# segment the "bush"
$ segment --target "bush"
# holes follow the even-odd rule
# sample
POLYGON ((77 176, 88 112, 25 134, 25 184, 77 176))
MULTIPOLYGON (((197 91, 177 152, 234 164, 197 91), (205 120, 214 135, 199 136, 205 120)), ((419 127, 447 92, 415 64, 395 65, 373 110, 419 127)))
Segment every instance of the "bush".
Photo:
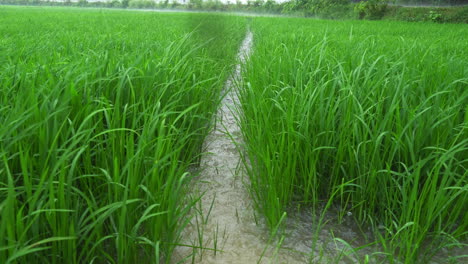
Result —
POLYGON ((468 23, 468 6, 464 6, 466 7, 456 8, 452 8, 451 11, 444 15, 444 22, 455 23, 468 23))
POLYGON ((419 7, 412 7, 388 6, 385 16, 386 19, 395 20, 408 21, 412 22, 421 21, 430 21, 440 23, 468 23, 468 6, 464 7, 435 8, 419 7))
POLYGON ((333 19, 345 19, 352 18, 353 16, 353 9, 352 5, 348 4, 344 5, 341 5, 331 6, 325 9, 322 9, 320 13, 318 13, 318 16, 322 18, 333 19))
POLYGON ((225 5, 218 0, 209 0, 205 2, 203 2, 203 9, 207 10, 216 11, 221 11, 225 9, 225 5))
POLYGON ((120 2, 117 0, 110 0, 112 1, 108 1, 106 4, 107 7, 112 8, 120 8, 122 7, 121 2, 120 2))
POLYGON ((352 11, 351 2, 348 0, 297 0, 293 1, 287 2, 283 5, 283 13, 293 13, 300 12, 307 16, 316 16, 326 18, 344 18, 349 17, 349 15, 352 11))
POLYGON ((276 3, 275 1, 271 0, 267 0, 264 5, 265 12, 266 11, 272 13, 281 13, 281 5, 277 4, 276 3))
POLYGON ((357 15, 359 19, 372 19, 370 20, 380 19, 384 16, 388 6, 386 1, 384 0, 369 0, 367 1, 363 1, 355 5, 354 10, 357 15))
POLYGON ((201 9, 203 4, 201 0, 189 0, 188 5, 187 4, 188 9, 201 9))
POLYGON ((77 5, 79 6, 83 6, 82 7, 89 5, 88 4, 87 0, 79 0, 77 5))
POLYGON ((155 8, 155 3, 154 1, 146 0, 131 0, 128 6, 131 8, 155 8))
POLYGON ((424 7, 419 8, 415 8, 411 7, 412 8, 404 7, 391 7, 387 15, 389 19, 394 20, 406 21, 410 22, 421 21, 428 21, 428 8, 424 7))
POLYGON ((429 19, 433 22, 437 22, 438 23, 442 22, 442 14, 433 10, 431 10, 428 15, 429 19))

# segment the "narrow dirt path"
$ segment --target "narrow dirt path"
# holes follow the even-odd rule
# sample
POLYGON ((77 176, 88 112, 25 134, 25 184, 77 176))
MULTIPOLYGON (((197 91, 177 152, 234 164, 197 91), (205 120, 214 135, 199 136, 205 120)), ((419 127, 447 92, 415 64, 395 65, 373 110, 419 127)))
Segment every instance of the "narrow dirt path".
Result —
MULTIPOLYGON (((314 223, 318 216, 309 209, 305 209, 300 212, 290 212, 286 220, 285 239, 279 249, 274 242, 269 244, 269 232, 260 215, 255 220, 253 202, 248 192, 248 177, 243 177, 245 172, 237 146, 244 144, 238 121, 236 106, 239 102, 236 91, 237 85, 242 79, 242 68, 252 52, 253 35, 249 30, 238 51, 238 62, 233 73, 226 83, 223 93, 226 93, 218 110, 216 118, 216 125, 204 142, 205 155, 201 158, 201 174, 194 185, 193 194, 197 197, 204 194, 196 207, 196 212, 192 222, 186 228, 183 233, 181 244, 190 246, 176 248, 171 263, 243 264, 264 263, 342 263, 346 264, 357 263, 365 254, 372 255, 375 248, 361 249, 359 253, 345 253, 351 249, 334 240, 338 237, 350 242, 354 246, 362 246, 365 240, 349 215, 345 216, 343 222, 337 223, 339 209, 330 209, 323 218, 327 225, 318 226, 320 231, 314 236, 313 232, 317 227, 314 223), (315 239, 316 247, 311 248, 315 239)), ((371 236, 370 232, 366 232, 367 236, 371 236)))
MULTIPOLYGON (((268 236, 268 230, 256 224, 251 199, 245 185, 247 179, 242 176, 243 172, 241 160, 236 144, 242 142, 241 130, 237 123, 235 106, 238 101, 236 90, 236 85, 241 79, 241 70, 243 65, 248 59, 252 49, 253 35, 249 30, 238 52, 238 63, 230 79, 226 82, 225 89, 226 94, 217 113, 216 127, 208 136, 205 141, 205 150, 207 154, 202 157, 201 164, 202 173, 197 180, 195 191, 204 194, 198 206, 199 214, 186 230, 182 243, 206 248, 217 249, 216 255, 213 250, 199 250, 193 258, 186 259, 185 263, 193 262, 198 263, 257 263, 262 255, 266 255, 262 259, 261 263, 295 263, 290 261, 280 261, 273 256, 272 250, 267 250, 263 253, 267 246, 268 236)), ((174 255, 174 262, 178 262, 192 253, 193 249, 179 247, 174 255)))
MULTIPOLYGON (((226 83, 223 91, 225 95, 217 112, 215 127, 207 137, 204 143, 205 154, 201 160, 201 175, 197 178, 193 191, 194 196, 203 195, 197 206, 196 213, 192 221, 184 231, 181 244, 193 247, 177 247, 173 256, 172 263, 215 263, 219 264, 282 263, 306 263, 310 261, 310 255, 313 238, 313 226, 312 213, 307 211, 302 213, 292 212, 286 221, 286 238, 280 247, 274 242, 269 241, 269 231, 266 227, 262 216, 255 217, 255 211, 252 200, 248 191, 249 180, 245 173, 238 146, 243 144, 242 133, 237 121, 239 116, 236 107, 239 102, 237 95, 237 86, 242 80, 242 68, 249 58, 252 51, 253 35, 249 30, 239 49, 238 55, 238 62, 233 73, 226 83), (194 252, 194 247, 200 248, 194 252)), ((317 242, 323 246, 314 250, 313 258, 316 263, 326 263, 342 251, 343 247, 330 242, 334 239, 326 229, 322 229, 318 235, 317 242)), ((357 234, 346 229, 342 232, 337 230, 340 235, 348 233, 348 238, 352 239, 357 234)), ((352 262, 335 261, 335 263, 356 263, 352 262)))

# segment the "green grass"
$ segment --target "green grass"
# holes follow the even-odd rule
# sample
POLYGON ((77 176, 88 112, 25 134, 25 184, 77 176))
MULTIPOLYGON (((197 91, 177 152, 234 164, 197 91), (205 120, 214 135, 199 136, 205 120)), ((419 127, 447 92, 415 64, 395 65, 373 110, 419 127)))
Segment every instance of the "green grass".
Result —
MULTIPOLYGON (((246 29, 246 18, 207 14, 166 14, 88 9, 0 7, 0 195, 0 263, 149 263, 170 262, 173 251, 199 200, 188 194, 193 171, 199 162, 203 141, 212 125, 212 118, 220 101, 220 92, 235 60, 235 56, 246 29)), ((254 33, 254 51, 249 60, 240 92, 240 121, 251 166, 248 171, 255 205, 265 217, 273 233, 280 232, 288 209, 310 207, 321 216, 316 223, 316 237, 327 221, 324 210, 339 206, 338 222, 349 210, 363 229, 370 225, 375 237, 366 243, 375 244, 376 256, 362 256, 362 261, 425 263, 442 249, 466 246, 468 219, 468 107, 467 28, 463 25, 448 25, 353 21, 342 22, 283 18, 253 18, 250 27, 254 33)), ((359 254, 359 250, 337 236, 333 242, 345 245, 345 254, 359 254)), ((447 262, 461 257, 447 256, 447 262)), ((318 247, 316 238, 311 247, 318 247)))
POLYGON ((443 25, 350 21, 345 22, 279 18, 254 18, 252 26, 254 33, 254 50, 244 74, 244 83, 240 93, 241 125, 251 166, 249 172, 252 194, 258 208, 266 218, 269 226, 273 228, 281 221, 283 213, 290 207, 312 206, 318 209, 322 203, 327 210, 333 205, 341 207, 343 212, 351 211, 358 223, 373 226, 379 250, 386 254, 385 262, 426 263, 439 249, 460 246, 467 239, 468 216, 468 107, 467 28, 462 25, 443 25))
POLYGON ((22 8, 0 7, 0 18, 0 131, 0 263, 150 263, 169 262, 172 253, 189 218, 189 212, 196 201, 186 196, 191 176, 190 167, 198 164, 202 143, 211 126, 211 118, 219 102, 219 93, 234 61, 237 48, 245 32, 245 18, 200 14, 165 14, 50 8, 22 8), (218 22, 212 31, 207 24, 210 20, 218 22))

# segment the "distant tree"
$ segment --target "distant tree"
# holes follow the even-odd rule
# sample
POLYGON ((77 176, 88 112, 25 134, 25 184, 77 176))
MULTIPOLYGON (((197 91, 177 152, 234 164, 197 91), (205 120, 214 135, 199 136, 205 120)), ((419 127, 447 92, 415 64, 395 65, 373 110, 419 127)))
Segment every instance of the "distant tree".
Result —
POLYGON ((203 0, 189 0, 188 7, 190 9, 201 9, 203 4, 202 1, 203 0))
POLYGON ((335 10, 340 9, 344 6, 349 6, 352 0, 296 0, 286 7, 289 11, 304 11, 308 15, 312 15, 327 14, 335 12, 335 10))
POLYGON ((177 1, 172 1, 171 8, 175 8, 181 4, 177 1))
POLYGON ((385 14, 385 12, 387 8, 387 0, 365 0, 367 1, 362 1, 355 6, 354 9, 355 13, 357 13, 359 19, 381 19, 385 14))
POLYGON ((267 0, 264 5, 265 9, 266 10, 271 12, 272 11, 275 9, 275 5, 276 5, 275 1, 271 0, 267 0))
POLYGON ((120 2, 117 0, 111 0, 107 2, 107 7, 116 8, 121 7, 121 2, 120 2))
POLYGON ((263 6, 264 3, 263 0, 255 0, 253 4, 253 6, 257 8, 263 6))
POLYGON ((399 4, 418 5, 468 5, 468 0, 394 0, 395 4, 399 4))
POLYGON ((225 5, 218 0, 206 0, 208 1, 204 2, 204 8, 210 10, 223 10, 225 5))

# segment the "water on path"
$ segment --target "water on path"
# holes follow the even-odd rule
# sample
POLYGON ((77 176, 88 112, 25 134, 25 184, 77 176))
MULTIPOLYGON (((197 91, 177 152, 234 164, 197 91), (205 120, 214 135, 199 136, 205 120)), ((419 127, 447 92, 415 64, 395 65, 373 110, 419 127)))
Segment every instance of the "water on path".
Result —
MULTIPOLYGON (((236 105, 238 101, 236 90, 236 85, 241 79, 242 66, 248 59, 252 49, 253 35, 249 30, 238 52, 238 63, 230 79, 226 82, 225 89, 226 94, 217 113, 216 126, 206 139, 204 145, 206 153, 201 160, 201 175, 196 180, 194 188, 195 195, 204 194, 197 206, 198 211, 191 222, 184 231, 181 244, 204 248, 194 252, 194 247, 177 247, 173 256, 173 263, 244 263, 305 263, 319 260, 310 256, 313 235, 312 228, 312 214, 308 212, 294 214, 287 220, 285 232, 287 236, 280 248, 277 238, 270 242, 269 232, 261 218, 255 215, 252 200, 248 192, 248 177, 243 177, 244 172, 238 148, 242 143, 241 131, 237 121, 236 105)), ((329 242, 334 238, 324 230, 318 234, 318 242, 327 247, 318 247, 314 254, 323 261, 343 250, 339 245, 329 242)), ((347 263, 345 260, 337 263, 347 263)))
MULTIPOLYGON (((181 244, 190 246, 180 246, 176 248, 171 263, 202 263, 239 264, 262 263, 360 263, 366 254, 370 256, 378 249, 367 246, 356 254, 352 248, 357 248, 366 244, 366 236, 372 240, 371 230, 360 230, 354 222, 351 213, 342 211, 338 208, 332 208, 323 215, 322 222, 318 224, 319 215, 310 209, 290 210, 285 222, 284 241, 277 237, 271 241, 268 230, 261 216, 255 217, 253 202, 248 192, 248 177, 244 177, 244 171, 239 148, 243 143, 241 130, 237 122, 238 118, 236 85, 241 81, 242 67, 249 58, 252 49, 253 35, 249 30, 238 52, 238 63, 230 79, 226 82, 223 99, 217 113, 215 127, 207 137, 204 143, 205 154, 201 160, 201 175, 194 180, 193 195, 198 197, 202 194, 201 199, 198 203, 192 220, 183 232, 181 244)), ((371 257, 370 264, 375 262, 371 257)))

